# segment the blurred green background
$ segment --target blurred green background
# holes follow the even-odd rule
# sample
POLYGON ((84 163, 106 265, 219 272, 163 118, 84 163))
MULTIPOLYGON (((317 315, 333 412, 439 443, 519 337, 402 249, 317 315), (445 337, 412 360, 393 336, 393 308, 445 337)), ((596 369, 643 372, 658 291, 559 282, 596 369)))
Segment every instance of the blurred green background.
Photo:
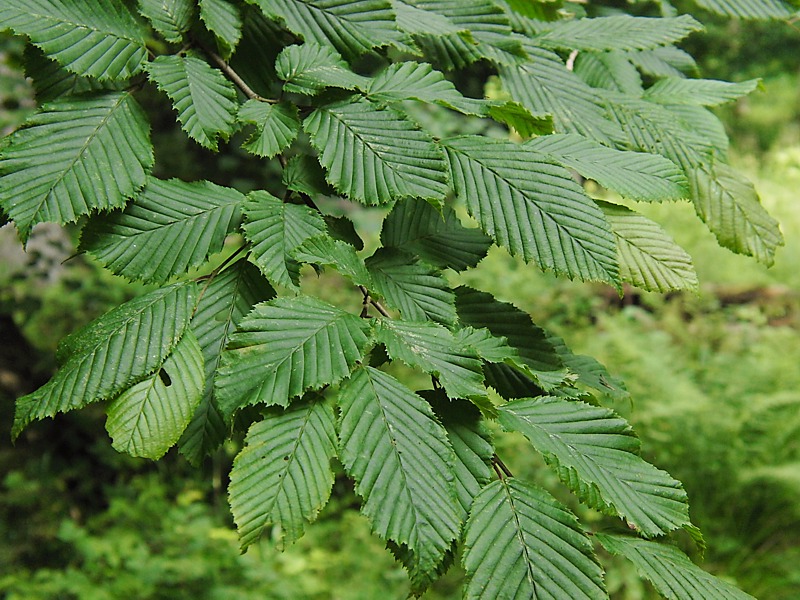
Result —
MULTIPOLYGON (((632 398, 614 407, 632 421, 643 441, 646 457, 682 481, 690 496, 693 520, 704 531, 709 547, 704 557, 693 556, 702 566, 760 598, 785 600, 800 598, 800 236, 800 32, 786 24, 726 22, 705 18, 709 31, 686 42, 705 77, 735 80, 764 77, 764 89, 721 112, 733 142, 732 163, 753 178, 766 206, 780 221, 787 241, 771 270, 719 248, 687 204, 636 206, 662 224, 693 257, 702 284, 700 294, 653 295, 631 290, 621 300, 611 288, 555 280, 497 250, 460 279, 530 311, 537 322, 564 337, 575 351, 595 356, 625 381, 632 398)), ((344 476, 337 478, 331 502, 303 539, 281 554, 267 536, 241 556, 226 503, 226 474, 240 441, 233 441, 199 469, 193 469, 174 451, 158 463, 128 458, 114 452, 104 431, 102 408, 97 406, 31 426, 13 448, 9 440, 14 398, 40 386, 54 369, 53 350, 64 335, 143 290, 108 274, 83 256, 74 256, 76 229, 41 226, 24 255, 9 226, 0 231, 0 597, 11 600, 64 599, 400 599, 408 593, 406 577, 360 515, 351 485, 344 476)), ((171 145, 159 175, 195 179, 213 163, 217 182, 245 189, 270 185, 271 175, 257 162, 241 156, 233 139, 227 157, 219 159, 191 145, 176 128, 166 125, 153 136, 171 145)), ((0 36, 0 131, 10 131, 35 109, 29 87, 21 73, 21 41, 0 36)), ((517 475, 538 481, 559 495, 558 483, 527 446, 512 439, 497 450, 517 475)), ((626 600, 656 597, 627 564, 603 555, 611 597, 626 600)), ((424 597, 432 599, 459 598, 463 573, 456 566, 424 597)), ((375 235, 380 221, 368 218, 358 221, 365 235, 375 235)), ((573 502, 571 506, 590 522, 594 516, 573 502)), ((336 286, 335 279, 310 285, 336 286)), ((154 111, 165 108, 153 97, 154 111)))

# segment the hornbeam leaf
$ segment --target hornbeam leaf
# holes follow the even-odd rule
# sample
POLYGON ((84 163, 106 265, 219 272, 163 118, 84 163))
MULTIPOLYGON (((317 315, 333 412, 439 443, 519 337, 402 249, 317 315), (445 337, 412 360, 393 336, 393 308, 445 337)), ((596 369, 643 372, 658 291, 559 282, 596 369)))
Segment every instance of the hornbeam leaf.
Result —
POLYGON ((61 66, 55 61, 49 59, 43 52, 33 45, 27 45, 23 54, 26 76, 32 79, 37 102, 42 105, 64 96, 72 96, 85 94, 89 92, 99 92, 111 90, 123 90, 126 86, 125 81, 106 80, 100 81, 90 77, 81 76, 70 72, 61 66))
POLYGON ((537 24, 539 33, 532 38, 535 44, 545 47, 560 49, 591 51, 624 50, 643 50, 661 46, 673 45, 693 32, 702 30, 703 26, 690 15, 682 15, 677 17, 659 18, 635 17, 627 15, 556 21, 551 23, 537 24))
POLYGON ((659 80, 644 92, 645 100, 667 104, 683 104, 705 106, 715 106, 733 101, 752 92, 759 86, 760 80, 755 79, 737 83, 712 80, 671 77, 659 80))
POLYGON ((80 248, 90 253, 114 273, 133 279, 161 283, 204 263, 210 255, 222 250, 225 238, 241 221, 241 206, 245 197, 235 190, 204 181, 188 183, 175 179, 166 181, 150 178, 142 193, 122 211, 95 217, 84 230, 80 248))
POLYGON ((394 360, 400 360, 409 365, 436 376, 451 398, 486 397, 480 360, 473 349, 460 346, 452 333, 443 327, 429 322, 411 322, 382 319, 377 329, 377 339, 385 345, 389 355, 394 360))
POLYGON ((213 68, 203 60, 195 56, 161 55, 147 65, 147 71, 150 78, 172 101, 182 127, 186 133, 203 147, 216 151, 219 138, 227 140, 234 130, 238 105, 234 87, 221 72, 213 68))
POLYGON ((439 36, 449 34, 457 34, 467 39, 471 38, 468 27, 457 25, 445 16, 434 12, 423 10, 404 0, 392 0, 392 6, 396 15, 397 27, 401 30, 411 34, 428 34, 434 36, 439 36))
POLYGON ((546 332, 534 324, 528 314, 510 304, 498 301, 489 294, 464 286, 455 289, 457 313, 461 324, 479 328, 486 328, 497 338, 505 339, 508 345, 519 353, 519 361, 525 367, 525 371, 535 377, 541 385, 550 388, 563 382, 566 375, 564 367, 553 346, 548 340, 546 332))
POLYGON ((307 95, 313 95, 327 87, 332 87, 350 90, 366 87, 369 81, 366 77, 360 76, 351 71, 340 55, 327 45, 321 45, 314 43, 288 46, 278 56, 275 66, 278 77, 284 81, 284 90, 307 95))
POLYGON ((479 229, 464 227, 451 207, 445 206, 439 211, 428 203, 414 198, 410 198, 396 203, 384 222, 381 234, 381 241, 384 246, 402 249, 417 255, 427 263, 444 268, 451 268, 457 271, 476 266, 485 256, 493 241, 479 229))
POLYGON ((191 26, 194 15, 194 3, 190 0, 139 0, 140 11, 151 23, 154 29, 163 36, 166 41, 173 43, 179 43, 191 26))
POLYGON ((513 36, 509 21, 502 8, 490 0, 473 0, 466 2, 459 0, 414 0, 413 6, 421 10, 435 14, 436 22, 441 22, 438 16, 445 17, 459 31, 453 32, 437 31, 434 35, 418 33, 413 38, 424 51, 446 70, 460 69, 475 61, 485 58, 504 64, 514 64, 525 58, 525 54, 517 39, 513 36), (464 35, 462 29, 468 31, 468 35, 464 35))
POLYGON ((574 72, 592 87, 602 88, 620 92, 639 98, 643 93, 642 77, 630 58, 630 53, 618 51, 609 51, 607 52, 580 52, 574 64, 574 72))
POLYGON ((542 159, 539 155, 513 143, 476 136, 464 136, 443 142, 450 165, 457 198, 464 203, 486 232, 513 254, 520 254, 527 262, 534 261, 542 267, 572 278, 604 281, 615 285, 619 284, 618 268, 614 240, 603 214, 563 167, 542 159))
POLYGON ((117 450, 134 456, 155 459, 161 458, 178 440, 189 423, 196 408, 202 397, 204 386, 203 353, 193 333, 187 330, 173 351, 162 364, 160 369, 141 382, 126 390, 108 406, 106 428, 113 441, 112 445, 117 450))
POLYGON ((327 179, 337 190, 353 199, 370 204, 386 204, 395 199, 412 196, 440 203, 447 192, 447 171, 441 150, 428 135, 402 113, 390 108, 381 108, 365 99, 353 99, 317 108, 303 123, 319 156, 320 163, 327 169, 327 179))
POLYGON ((239 108, 238 117, 239 122, 255 124, 256 128, 254 132, 242 147, 257 156, 271 158, 287 149, 295 139, 300 129, 301 125, 296 106, 285 103, 271 104, 255 99, 250 99, 239 108))
POLYGON ((487 485, 476 497, 465 530, 465 546, 462 560, 467 574, 467 583, 464 594, 465 599, 523 598, 532 600, 542 598, 603 599, 608 597, 603 584, 602 571, 593 553, 591 544, 574 515, 545 491, 515 478, 506 478, 487 485))
POLYGON ((507 430, 521 432, 555 469, 564 483, 570 487, 582 501, 599 510, 620 516, 645 537, 661 536, 679 527, 692 528, 688 514, 687 496, 680 483, 639 457, 639 442, 628 424, 609 409, 591 406, 579 401, 571 401, 550 397, 516 400, 498 407, 500 424, 507 430))
POLYGON ((712 12, 729 17, 753 20, 789 19, 796 10, 790 2, 783 2, 779 0, 694 0, 697 5, 712 12))
POLYGON ((460 520, 465 522, 475 498, 483 487, 492 481, 493 474, 490 464, 494 451, 489 430, 482 419, 480 411, 470 402, 463 400, 451 400, 438 390, 419 393, 432 404, 435 413, 445 428, 449 440, 455 452, 454 468, 456 493, 460 507, 460 520))
POLYGON ((501 81, 514 100, 518 101, 535 116, 542 117, 551 114, 555 131, 559 133, 577 133, 611 146, 624 137, 620 127, 607 119, 607 107, 601 96, 574 73, 568 70, 559 56, 552 52, 535 46, 526 47, 530 59, 522 65, 500 67, 501 81))
POLYGON ((667 543, 661 543, 628 536, 603 534, 599 533, 595 537, 607 551, 615 555, 623 556, 632 562, 641 576, 651 582, 660 595, 670 600, 755 600, 752 596, 703 570, 691 562, 687 556, 677 548, 667 543))
POLYGON ((373 280, 363 260, 358 255, 351 244, 335 239, 326 234, 307 239, 292 252, 293 257, 302 262, 333 267, 342 275, 349 278, 355 284, 369 288, 373 287, 373 280))
POLYGON ((552 334, 548 334, 547 339, 552 344, 561 360, 578 378, 578 382, 596 390, 616 400, 627 399, 630 395, 622 381, 609 373, 605 366, 591 356, 574 354, 567 346, 563 339, 552 334))
POLYGON ((352 0, 346 3, 339 0, 250 0, 258 5, 268 17, 282 19, 289 30, 303 38, 308 43, 314 43, 324 46, 332 46, 349 60, 371 50, 395 42, 401 42, 404 36, 396 28, 393 12, 389 0, 352 0))
POLYGON ((371 274, 374 285, 372 289, 382 296, 391 307, 398 309, 405 320, 416 321, 433 321, 448 325, 454 324, 456 320, 455 299, 448 283, 435 269, 418 261, 411 255, 399 250, 382 248, 366 261, 366 266, 371 274))
POLYGON ((268 525, 278 525, 277 546, 281 549, 300 538, 304 532, 304 521, 313 522, 330 495, 334 480, 329 460, 336 455, 336 431, 334 413, 329 403, 314 400, 296 404, 286 410, 271 409, 262 421, 252 425, 247 434, 244 447, 235 458, 230 474, 229 501, 239 534, 242 550, 257 540, 268 525))
POLYGON ((209 280, 203 289, 190 324, 202 350, 205 367, 205 389, 202 399, 178 444, 180 452, 194 465, 199 465, 202 458, 220 446, 226 437, 227 430, 214 395, 214 381, 223 351, 231 334, 241 320, 257 303, 274 297, 275 292, 256 268, 245 259, 241 259, 209 280))
POLYGON ((128 92, 109 92, 104 94, 77 98, 70 97, 47 104, 27 122, 26 127, 12 134, 0 152, 0 206, 15 222, 22 238, 27 239, 32 225, 43 221, 70 222, 93 211, 120 207, 143 186, 154 161, 145 114, 128 92))
POLYGON ((718 162, 712 166, 700 165, 690 170, 688 175, 692 192, 692 197, 697 213, 715 235, 720 244, 736 252, 752 256, 768 266, 773 263, 776 249, 785 243, 778 224, 764 209, 752 184, 739 173, 729 166, 718 162))
POLYGON ((370 518, 374 531, 383 538, 407 546, 413 553, 417 570, 424 573, 435 570, 444 557, 459 532, 460 524, 454 486, 454 451, 428 403, 389 375, 371 367, 359 367, 341 387, 338 394, 341 416, 339 430, 341 459, 347 473, 355 479, 357 492, 364 500, 362 510, 370 518))
POLYGON ((23 428, 33 420, 53 416, 58 412, 66 412, 100 400, 110 399, 156 370, 182 337, 189 322, 194 305, 194 284, 177 284, 159 289, 134 299, 112 310, 62 341, 57 357, 61 365, 57 372, 49 382, 34 392, 18 400, 12 436, 17 437, 23 428))
POLYGON ((400 62, 391 65, 376 75, 365 89, 365 94, 369 99, 379 102, 400 102, 411 99, 431 103, 439 104, 459 111, 465 114, 479 116, 487 113, 486 101, 464 97, 455 87, 453 83, 447 80, 441 72, 434 70, 428 63, 400 62))
POLYGON ((312 297, 302 296, 293 299, 281 298, 257 305, 251 313, 241 321, 236 332, 230 336, 227 349, 224 353, 215 383, 218 404, 227 421, 236 410, 247 405, 258 404, 287 406, 290 400, 308 390, 335 383, 348 376, 357 362, 362 360, 369 343, 369 324, 365 320, 312 297))
POLYGON ((331 195, 335 193, 325 179, 325 173, 316 158, 307 154, 298 154, 291 157, 287 162, 282 175, 282 183, 290 190, 313 197, 317 195, 331 195))
POLYGON ((37 46, 71 72, 100 79, 126 79, 139 72, 146 57, 145 32, 121 0, 108 0, 99 4, 83 2, 79 0, 4 0, 0 6, 0 24, 21 35, 26 35, 37 46))
POLYGON ((689 193, 687 180, 683 172, 676 164, 661 156, 640 152, 621 151, 609 148, 576 134, 556 134, 536 138, 525 143, 526 147, 550 156, 558 162, 576 171, 581 175, 628 198, 643 201, 658 201, 675 200, 687 197, 689 193))
POLYGON ((252 245, 250 260, 257 265, 273 285, 281 285, 296 289, 298 285, 299 265, 292 257, 292 251, 302 244, 304 240, 326 232, 325 222, 318 213, 305 206, 284 203, 263 190, 250 193, 244 207, 246 222, 243 228, 247 239, 252 245))
POLYGON ((627 54, 633 64, 644 73, 656 78, 669 77, 683 77, 687 73, 693 73, 697 71, 697 66, 693 57, 683 50, 672 46, 666 46, 652 49, 633 52, 627 54))
POLYGON ((242 18, 237 6, 228 0, 199 0, 200 17, 208 29, 215 37, 224 57, 230 57, 236 48, 242 34, 242 18))
POLYGON ((697 290, 698 282, 691 258, 657 223, 623 206, 597 201, 609 222, 616 238, 620 261, 620 274, 622 279, 645 290, 662 292, 685 289, 697 290))

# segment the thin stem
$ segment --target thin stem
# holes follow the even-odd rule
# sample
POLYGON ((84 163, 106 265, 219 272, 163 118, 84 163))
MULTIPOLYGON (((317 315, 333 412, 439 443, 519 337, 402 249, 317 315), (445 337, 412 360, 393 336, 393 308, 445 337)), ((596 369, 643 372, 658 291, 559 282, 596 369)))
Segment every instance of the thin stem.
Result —
MULTIPOLYGON (((491 461, 493 466, 497 472, 498 468, 503 473, 505 477, 514 477, 510 470, 499 457, 497 454, 493 454, 491 461)), ((500 478, 503 479, 502 475, 500 478)))
POLYGON ((381 315, 387 318, 392 319, 391 315, 385 307, 379 302, 375 300, 371 297, 367 288, 362 285, 358 285, 359 289, 364 297, 365 303, 368 303, 375 307, 381 315))
POLYGON ((249 99, 253 99, 264 102, 271 103, 276 103, 276 101, 271 99, 265 98, 259 95, 253 90, 248 85, 230 66, 222 57, 212 50, 206 47, 201 45, 202 50, 216 63, 223 72, 249 99))

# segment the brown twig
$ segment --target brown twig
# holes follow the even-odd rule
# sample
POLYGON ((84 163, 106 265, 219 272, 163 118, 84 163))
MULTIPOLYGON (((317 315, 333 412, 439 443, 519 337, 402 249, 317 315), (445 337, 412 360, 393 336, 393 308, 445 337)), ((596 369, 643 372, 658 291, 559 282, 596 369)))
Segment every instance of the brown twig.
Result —
POLYGON ((499 457, 497 454, 493 454, 491 461, 493 466, 501 479, 505 477, 514 477, 510 470, 499 457), (503 475, 499 475, 501 471, 503 475))
POLYGON ((228 78, 250 99, 254 99, 263 102, 276 104, 276 100, 265 98, 257 94, 230 66, 222 57, 212 50, 204 46, 200 45, 201 49, 214 61, 228 78))

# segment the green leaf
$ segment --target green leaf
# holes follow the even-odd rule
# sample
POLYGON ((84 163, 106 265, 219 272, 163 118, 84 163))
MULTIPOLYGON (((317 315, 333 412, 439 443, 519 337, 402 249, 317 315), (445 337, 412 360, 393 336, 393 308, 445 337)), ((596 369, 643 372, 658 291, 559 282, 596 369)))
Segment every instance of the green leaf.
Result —
POLYGON ((694 0, 697 5, 709 11, 725 16, 750 20, 789 19, 797 9, 790 3, 783 2, 779 0, 694 0))
POLYGON ((350 60, 375 48, 402 40, 403 36, 396 28, 391 3, 387 0, 354 0, 347 2, 336 0, 250 0, 258 5, 268 17, 283 20, 289 30, 298 35, 308 43, 314 43, 324 46, 333 46, 341 54, 350 60))
POLYGON ((343 241, 352 246, 357 250, 364 250, 364 242, 356 231, 354 223, 348 218, 343 216, 339 217, 328 215, 324 215, 323 217, 329 232, 330 236, 337 240, 343 241))
POLYGON ((539 34, 533 37, 533 42, 544 47, 560 49, 591 51, 622 50, 641 50, 674 44, 694 32, 702 30, 703 26, 689 15, 667 18, 634 17, 627 15, 566 20, 538 24, 539 34))
POLYGON ((190 0, 139 0, 139 7, 141 14, 149 20, 157 32, 162 35, 167 42, 174 43, 180 43, 184 34, 190 29, 194 16, 194 3, 190 0))
POLYGON ((476 266, 485 256, 493 240, 478 229, 464 227, 453 209, 444 205, 440 212, 428 203, 414 198, 410 198, 397 203, 384 221, 381 233, 381 241, 384 246, 402 249, 417 255, 427 263, 443 268, 451 268, 457 271, 476 266))
POLYGON ((556 273, 583 280, 597 280, 619 285, 618 268, 613 237, 602 213, 563 167, 544 160, 539 155, 512 143, 472 135, 443 141, 450 165, 457 198, 464 203, 486 232, 509 251, 556 273))
POLYGON ((277 104, 271 104, 251 98, 239 108, 238 121, 245 123, 251 123, 256 126, 255 131, 242 146, 246 150, 257 156, 271 158, 287 149, 296 138, 301 126, 297 107, 284 102, 277 104))
POLYGON ((26 127, 12 134, 0 152, 0 206, 15 222, 22 238, 26 240, 33 225, 45 221, 67 223, 93 211, 120 207, 143 186, 154 161, 145 114, 129 93, 110 92, 101 95, 62 99, 46 105, 26 123, 26 127))
POLYGON ((215 37, 224 57, 229 57, 235 50, 242 35, 242 18, 238 7, 228 0, 199 0, 200 17, 207 28, 215 37))
POLYGON ((624 137, 619 126, 607 119, 607 106, 595 88, 590 87, 566 66, 559 56, 552 52, 534 46, 526 48, 530 58, 524 65, 500 67, 499 71, 504 88, 519 102, 535 116, 542 117, 548 115, 552 116, 555 131, 562 133, 577 133, 611 146, 624 137))
POLYGON ((457 91, 453 83, 447 80, 441 72, 434 70, 428 63, 400 62, 391 65, 376 75, 369 83, 364 91, 367 98, 377 102, 395 103, 410 100, 433 103, 457 110, 468 115, 486 115, 487 109, 485 101, 465 97, 457 91))
POLYGON ((147 54, 144 31, 121 0, 107 0, 101 4, 59 0, 4 0, 0 8, 0 22, 4 28, 9 28, 18 34, 28 36, 31 42, 71 72, 100 79, 126 79, 140 72, 147 54))
POLYGON ((27 45, 23 54, 26 76, 33 80, 37 102, 42 105, 64 96, 72 96, 95 92, 124 89, 126 82, 118 81, 100 80, 71 73, 54 61, 49 59, 43 52, 33 45, 27 45))
POLYGON ((234 131, 238 106, 235 89, 222 73, 195 56, 164 55, 147 64, 147 71, 150 78, 172 101, 183 129, 188 135, 202 146, 211 150, 217 151, 219 137, 226 140, 234 131))
POLYGON ((770 216, 761 204, 758 195, 751 182, 730 166, 718 162, 712 166, 698 166, 690 171, 689 179, 696 211, 714 234, 721 245, 734 251, 751 256, 768 266, 773 265, 776 248, 785 244, 777 221, 770 216))
POLYGON ((491 0, 472 0, 468 2, 456 0, 414 0, 413 5, 418 9, 434 14, 432 23, 441 23, 440 17, 445 17, 457 31, 449 33, 441 30, 436 31, 434 35, 426 34, 418 34, 413 37, 415 41, 432 60, 446 70, 457 70, 484 58, 504 64, 513 64, 524 58, 525 54, 518 41, 514 38, 508 18, 501 7, 491 0))
POLYGON ((441 150, 428 135, 402 113, 390 108, 381 108, 365 99, 353 99, 317 108, 304 122, 304 127, 311 137, 311 142, 319 153, 319 160, 327 171, 327 179, 338 191, 353 199, 369 204, 386 204, 395 199, 412 196, 440 203, 447 192, 447 173, 441 150))
POLYGON ((562 361, 578 378, 578 382, 617 400, 631 398, 623 382, 619 378, 612 376, 600 362, 590 356, 574 354, 566 345, 563 339, 552 334, 548 334, 547 339, 553 346, 562 361))
POLYGON ((243 227, 247 240, 252 244, 250 260, 259 267, 272 284, 297 289, 299 281, 299 265, 292 257, 292 252, 305 240, 326 231, 325 223, 318 213, 305 206, 284 203, 264 191, 256 191, 250 193, 244 207, 246 222, 243 227))
POLYGON ((596 538, 608 552, 625 557, 632 562, 641 576, 651 582, 660 595, 670 600, 754 600, 754 598, 727 582, 713 576, 692 563, 685 554, 672 545, 644 540, 630 536, 601 534, 597 533, 596 538))
POLYGON ((267 526, 274 525, 280 528, 277 534, 277 545, 280 550, 300 538, 304 532, 304 521, 313 522, 329 497, 335 479, 329 461, 336 455, 336 430, 333 410, 328 403, 320 401, 307 401, 294 405, 285 411, 273 409, 266 413, 264 420, 252 425, 247 434, 244 447, 235 458, 230 476, 229 500, 238 531, 242 550, 257 540, 267 526))
POLYGON ((202 397, 204 386, 203 356, 199 345, 191 330, 186 330, 180 341, 158 370, 146 379, 127 389, 110 404, 107 410, 106 428, 113 441, 113 447, 117 450, 134 456, 155 459, 161 458, 178 440, 190 421, 195 410, 202 397))
MULTIPOLYGON (((714 151, 714 145, 695 128, 687 126, 677 114, 666 107, 654 103, 627 97, 620 94, 609 94, 613 101, 609 103, 609 115, 620 125, 633 149, 662 155, 681 167, 688 178, 688 170, 698 164, 710 160, 714 151)), ((716 118, 708 112, 710 118, 716 118)))
POLYGON ((352 72, 340 55, 327 45, 321 45, 314 43, 307 43, 300 45, 294 45, 286 47, 277 58, 275 66, 278 77, 284 81, 284 91, 309 95, 313 95, 327 87, 332 87, 350 90, 365 87, 369 80, 352 72))
POLYGON ((338 395, 341 414, 339 430, 341 459, 347 473, 356 480, 356 491, 364 500, 362 511, 370 518, 374 531, 383 538, 407 546, 414 554, 417 569, 422 572, 434 571, 444 557, 459 532, 460 524, 454 486, 454 453, 444 431, 427 403, 391 376, 371 367, 359 367, 341 387, 338 395))
POLYGON ((257 305, 250 314, 241 321, 236 332, 230 336, 227 349, 224 353, 215 383, 218 403, 227 420, 238 409, 247 405, 261 404, 287 406, 292 398, 299 396, 309 389, 318 389, 326 385, 333 384, 348 376, 357 362, 362 360, 369 343, 369 323, 358 317, 312 297, 301 296, 293 299, 281 298, 257 305))
POLYGON ((460 322, 464 325, 488 329, 495 337, 506 340, 509 346, 515 349, 519 354, 517 361, 524 367, 524 371, 534 377, 542 386, 550 388, 563 382, 566 375, 563 365, 554 348, 548 340, 546 332, 534 324, 528 314, 510 304, 498 301, 490 294, 464 286, 455 289, 457 311, 460 322))
POLYGON ((333 267, 342 275, 349 278, 354 284, 370 288, 373 284, 372 278, 364 262, 357 254, 354 247, 348 243, 334 239, 328 235, 324 234, 307 239, 297 248, 292 253, 294 258, 302 262, 333 267))
POLYGON ((554 129, 553 121, 550 115, 541 115, 535 116, 519 102, 513 101, 494 101, 488 103, 488 110, 487 115, 496 121, 502 123, 515 130, 519 136, 526 139, 534 135, 544 135, 552 133, 554 129))
POLYGON ((96 217, 91 221, 82 234, 81 249, 90 253, 114 273, 132 279, 161 283, 204 263, 210 255, 221 251, 226 236, 237 227, 241 219, 241 206, 245 197, 235 190, 204 181, 188 183, 175 179, 163 181, 151 177, 142 193, 122 211, 96 217))
POLYGON ((465 599, 516 598, 607 599, 602 577, 602 571, 593 553, 591 544, 574 515, 545 491, 514 478, 507 478, 488 484, 477 496, 465 528, 465 547, 462 559, 468 580, 464 593, 465 599))
POLYGON ((436 269, 418 261, 411 255, 400 250, 383 248, 379 250, 365 262, 374 283, 373 290, 382 296, 390 306, 399 310, 403 318, 408 321, 434 321, 451 326, 456 320, 454 297, 449 285, 436 269))
POLYGON ((616 238, 620 261, 620 274, 623 280, 648 291, 666 292, 672 290, 697 290, 698 282, 691 258, 657 223, 623 206, 597 201, 609 222, 616 238))
POLYGON ((674 163, 661 156, 640 152, 620 151, 606 147, 576 134, 557 134, 537 138, 525 143, 526 147, 546 155, 567 167, 573 169, 586 178, 594 180, 602 186, 619 193, 625 197, 642 201, 656 201, 677 200, 688 196, 688 183, 682 170, 674 163))
POLYGON ((760 80, 754 79, 738 83, 701 79, 690 79, 670 77, 658 81, 645 91, 644 98, 650 101, 666 104, 683 104, 705 106, 715 106, 733 101, 754 91, 760 85, 760 80))
POLYGON ((485 397, 486 393, 483 383, 481 363, 473 349, 460 346, 453 334, 442 326, 431 323, 411 322, 381 319, 376 332, 377 340, 385 345, 389 355, 394 360, 400 360, 438 378, 450 398, 485 397))
POLYGON ((396 16, 397 27, 401 30, 411 34, 428 34, 432 36, 441 36, 449 34, 456 34, 471 40, 467 26, 459 26, 444 15, 414 7, 415 2, 400 0, 392 0, 392 6, 396 16))
POLYGON ((58 412, 66 412, 100 400, 110 399, 148 375, 158 368, 183 336, 190 319, 194 304, 194 285, 178 284, 159 289, 134 299, 112 310, 62 341, 58 353, 60 368, 49 382, 34 392, 18 400, 12 435, 15 439, 24 427, 34 420, 53 416, 58 412))
POLYGON ((629 53, 618 51, 609 51, 605 52, 580 52, 574 64, 574 72, 582 79, 592 87, 608 89, 639 97, 643 94, 643 87, 641 75, 630 59, 629 53))
POLYGON ((282 183, 290 190, 310 196, 323 195, 330 195, 334 193, 332 189, 325 179, 325 173, 315 157, 305 154, 298 154, 289 159, 282 175, 282 183))
POLYGON ((273 298, 275 293, 256 267, 241 259, 207 281, 203 288, 190 324, 202 350, 205 368, 205 389, 202 399, 178 444, 181 453, 194 465, 199 465, 203 457, 215 450, 222 444, 228 432, 214 394, 214 382, 220 362, 221 356, 230 335, 244 316, 259 302, 273 298))
POLYGON ((697 71, 697 66, 692 56, 683 50, 672 46, 668 46, 628 53, 631 62, 644 73, 656 78, 667 77, 683 77, 685 73, 693 73, 697 71))
POLYGON ((444 426, 449 441, 453 447, 455 454, 454 470, 456 495, 461 509, 460 520, 465 521, 475 498, 484 486, 491 482, 493 475, 490 465, 494 452, 489 430, 484 421, 479 410, 470 402, 463 400, 450 400, 439 391, 421 392, 424 398, 430 402, 436 415, 444 426))
POLYGON ((501 425, 507 430, 523 433, 580 499, 591 507, 623 517, 630 526, 646 537, 663 535, 679 527, 691 527, 686 494, 679 482, 638 457, 639 443, 628 423, 606 408, 594 407, 579 401, 571 401, 550 397, 516 400, 499 407, 501 425))

